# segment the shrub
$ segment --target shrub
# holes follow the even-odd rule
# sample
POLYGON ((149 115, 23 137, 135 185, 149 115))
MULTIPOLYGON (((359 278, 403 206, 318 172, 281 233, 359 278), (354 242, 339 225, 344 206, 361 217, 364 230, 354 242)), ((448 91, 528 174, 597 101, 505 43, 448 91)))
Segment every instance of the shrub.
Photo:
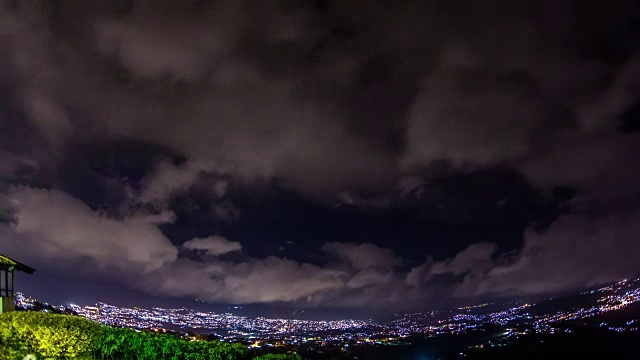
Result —
POLYGON ((233 360, 246 358, 248 351, 244 346, 237 344, 232 344, 216 341, 191 341, 166 334, 158 334, 147 332, 140 332, 128 329, 104 327, 98 336, 96 342, 95 357, 99 359, 148 360, 174 360, 178 359, 193 360, 233 360))
POLYGON ((28 354, 33 354, 39 358, 73 359, 82 358, 90 358, 94 347, 94 341, 102 326, 81 317, 69 316, 36 312, 13 312, 0 315, 0 345, 5 351, 5 356, 11 359, 20 358, 28 354))

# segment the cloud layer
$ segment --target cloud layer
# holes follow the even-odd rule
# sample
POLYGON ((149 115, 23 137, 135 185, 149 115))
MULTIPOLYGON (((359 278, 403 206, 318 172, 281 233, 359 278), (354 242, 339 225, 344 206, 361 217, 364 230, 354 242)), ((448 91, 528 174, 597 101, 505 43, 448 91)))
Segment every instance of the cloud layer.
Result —
POLYGON ((238 303, 283 302, 299 302, 310 305, 319 305, 323 299, 353 288, 362 288, 388 282, 391 274, 380 277, 378 270, 386 274, 398 261, 391 250, 379 248, 371 244, 333 244, 329 251, 338 256, 337 262, 323 267, 276 257, 231 260, 217 257, 228 253, 241 251, 241 244, 218 236, 192 239, 181 245, 183 249, 202 250, 207 257, 197 260, 178 257, 179 247, 173 244, 159 231, 157 217, 137 215, 122 219, 110 219, 92 210, 79 200, 58 191, 20 187, 12 189, 11 194, 17 205, 17 222, 14 226, 2 225, 3 248, 19 257, 46 264, 58 263, 57 267, 89 276, 98 276, 119 281, 154 294, 169 296, 191 296, 212 301, 238 303))
MULTIPOLYGON (((224 168, 243 178, 279 178, 288 186, 304 193, 338 192, 353 186, 385 186, 403 171, 444 159, 456 167, 475 168, 525 157, 531 152, 531 142, 551 126, 570 125, 571 118, 558 116, 559 108, 577 112, 578 124, 589 129, 601 126, 628 107, 638 92, 631 87, 636 72, 633 58, 621 69, 609 88, 598 87, 608 73, 618 70, 605 62, 577 57, 558 43, 587 28, 563 29, 565 19, 548 18, 534 11, 550 11, 563 5, 530 3, 498 11, 474 13, 472 3, 457 11, 438 1, 434 8, 416 4, 368 6, 357 1, 335 4, 321 11, 310 6, 260 5, 250 0, 206 2, 201 9, 172 0, 131 2, 123 14, 121 7, 104 1, 60 1, 49 17, 23 0, 15 10, 3 9, 3 23, 10 70, 16 82, 16 93, 30 122, 54 146, 85 136, 99 138, 125 136, 166 146, 204 165, 202 171, 224 168), (466 21, 467 27, 457 28, 438 20, 450 16, 466 21), (530 12, 534 14, 525 23, 511 20, 530 12), (330 32, 350 30, 344 39, 330 32)), ((588 27, 606 28, 614 14, 603 12, 602 21, 588 27)), ((567 7, 568 15, 581 21, 583 14, 567 7)), ((616 10, 624 13, 625 1, 616 10)))
POLYGON ((182 247, 193 250, 204 250, 207 254, 212 255, 221 255, 227 253, 236 251, 240 251, 242 247, 240 243, 227 240, 225 238, 218 236, 212 236, 207 238, 195 238, 184 243, 182 247))
POLYGON ((141 219, 132 218, 119 221, 107 218, 91 211, 91 209, 79 200, 60 192, 39 189, 19 188, 12 193, 17 203, 18 211, 18 219, 14 229, 17 234, 33 238, 39 244, 37 248, 53 257, 79 259, 86 259, 99 268, 117 268, 123 272, 132 267, 148 271, 156 269, 177 259, 178 251, 156 226, 141 219))
MULTIPOLYGON (((233 0, 188 2, 175 0, 97 1, 65 0, 57 1, 16 1, 1 6, 0 20, 0 70, 0 146, 0 214, 3 248, 45 262, 59 261, 154 293, 197 297, 229 302, 301 302, 313 305, 396 305, 443 295, 460 297, 525 295, 580 287, 637 273, 640 196, 640 137, 617 130, 627 111, 640 98, 637 30, 631 32, 635 1, 613 0, 604 8, 575 1, 525 1, 506 5, 500 1, 369 2, 356 0, 316 2, 233 0), (425 251, 422 263, 409 263, 389 249, 360 238, 342 243, 328 237, 317 250, 323 259, 314 263, 272 256, 260 257, 245 255, 247 245, 232 238, 215 236, 215 223, 242 220, 242 208, 231 200, 233 194, 278 187, 317 204, 337 204, 363 208, 418 207, 425 198, 440 205, 435 180, 491 169, 516 171, 544 197, 554 199, 559 189, 571 188, 574 198, 557 200, 559 217, 547 230, 525 222, 519 250, 503 250, 497 240, 465 244, 447 257, 425 251), (205 203, 212 229, 204 235, 178 241, 165 228, 180 222, 178 207, 200 209, 193 203, 175 205, 186 193, 205 203), (118 142, 163 149, 141 159, 105 157, 98 166, 85 166, 88 180, 74 178, 100 145, 113 149, 118 142), (130 160, 135 171, 120 172, 113 170, 130 160), (104 190, 104 201, 95 200, 98 187, 104 190), (112 274, 130 272, 131 278, 112 274)), ((437 250, 441 238, 424 239, 437 250)), ((444 212, 437 205, 430 213, 444 212)))

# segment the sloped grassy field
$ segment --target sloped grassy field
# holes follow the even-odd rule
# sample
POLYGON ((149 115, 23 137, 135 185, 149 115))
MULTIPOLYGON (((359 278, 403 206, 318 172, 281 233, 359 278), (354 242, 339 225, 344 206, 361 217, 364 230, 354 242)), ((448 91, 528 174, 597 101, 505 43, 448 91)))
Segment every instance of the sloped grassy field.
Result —
POLYGON ((191 341, 168 334, 160 334, 106 326, 91 321, 82 317, 38 312, 13 312, 0 315, 0 360, 22 359, 30 354, 39 359, 82 359, 95 360, 99 359, 148 360, 250 360, 302 360, 298 355, 269 354, 251 358, 250 352, 245 346, 217 341, 191 341))

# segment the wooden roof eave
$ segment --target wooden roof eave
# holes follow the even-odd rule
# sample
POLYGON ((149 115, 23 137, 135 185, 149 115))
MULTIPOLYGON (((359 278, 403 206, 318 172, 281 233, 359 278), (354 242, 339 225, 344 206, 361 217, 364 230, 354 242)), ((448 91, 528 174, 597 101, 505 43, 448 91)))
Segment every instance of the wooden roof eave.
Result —
POLYGON ((9 268, 13 267, 14 270, 16 270, 24 272, 28 274, 33 274, 35 271, 35 269, 29 266, 19 262, 0 254, 0 265, 4 265, 4 267, 9 268))

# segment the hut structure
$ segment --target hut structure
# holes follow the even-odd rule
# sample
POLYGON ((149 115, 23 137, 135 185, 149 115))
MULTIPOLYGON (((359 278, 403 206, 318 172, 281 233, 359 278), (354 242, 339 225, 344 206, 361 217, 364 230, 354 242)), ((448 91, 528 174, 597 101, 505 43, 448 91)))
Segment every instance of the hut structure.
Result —
POLYGON ((35 269, 12 259, 1 254, 0 255, 0 314, 6 312, 15 311, 15 294, 14 289, 16 272, 20 271, 32 275, 35 269))

